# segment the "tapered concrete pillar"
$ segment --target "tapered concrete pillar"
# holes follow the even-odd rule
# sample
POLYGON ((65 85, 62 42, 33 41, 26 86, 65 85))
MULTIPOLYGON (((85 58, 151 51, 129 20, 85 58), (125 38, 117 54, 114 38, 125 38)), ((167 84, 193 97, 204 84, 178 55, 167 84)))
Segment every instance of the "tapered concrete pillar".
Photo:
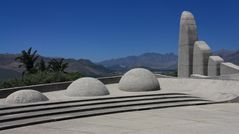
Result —
POLYGON ((193 52, 194 42, 198 40, 197 32, 197 28, 196 23, 194 17, 191 12, 185 11, 184 11, 181 16, 180 23, 179 43, 178 62, 178 77, 190 77, 191 73, 192 75, 193 57, 193 52))
POLYGON ((208 76, 219 76, 220 74, 220 64, 225 61, 219 56, 210 56, 208 62, 208 76))
POLYGON ((193 58, 193 74, 198 74, 207 76, 208 66, 208 62, 209 56, 211 56, 212 55, 210 47, 205 43, 207 42, 201 41, 196 41, 194 45, 193 58))

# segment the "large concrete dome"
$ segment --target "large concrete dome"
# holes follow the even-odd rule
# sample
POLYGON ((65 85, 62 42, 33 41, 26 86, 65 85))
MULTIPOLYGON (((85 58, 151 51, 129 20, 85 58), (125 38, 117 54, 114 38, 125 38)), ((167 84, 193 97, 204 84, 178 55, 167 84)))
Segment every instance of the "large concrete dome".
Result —
POLYGON ((119 83, 119 88, 120 90, 129 91, 153 91, 161 89, 158 81, 154 74, 148 70, 141 68, 136 68, 129 71, 123 75, 119 83))
POLYGON ((98 96, 107 95, 109 94, 108 90, 102 82, 97 79, 88 77, 84 77, 76 80, 70 84, 65 92, 66 95, 69 96, 98 96))
POLYGON ((16 104, 31 103, 36 102, 47 101, 49 100, 46 96, 39 92, 34 90, 28 89, 24 90, 20 90, 15 92, 11 94, 6 98, 6 102, 10 104, 16 104))

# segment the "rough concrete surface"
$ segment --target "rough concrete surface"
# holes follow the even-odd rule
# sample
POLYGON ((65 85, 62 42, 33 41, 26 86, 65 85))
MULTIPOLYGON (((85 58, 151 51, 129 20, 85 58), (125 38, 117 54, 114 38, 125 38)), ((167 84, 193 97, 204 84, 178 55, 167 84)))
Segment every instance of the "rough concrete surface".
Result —
POLYGON ((210 56, 208 62, 208 76, 219 76, 220 74, 220 64, 225 61, 219 56, 210 56))
MULTIPOLYGON (((48 123, 0 131, 0 134, 30 134, 34 133, 39 134, 59 134, 63 133, 74 134, 90 134, 94 133, 99 134, 115 133, 136 134, 153 133, 157 134, 164 133, 187 133, 191 134, 196 133, 233 133, 237 134, 239 130, 238 124, 239 120, 237 119, 239 108, 237 103, 226 103, 224 104, 217 104, 202 106, 198 106, 180 107, 161 109, 150 110, 138 112, 130 112, 97 116, 86 118, 82 118, 71 120, 48 123)), ((118 84, 108 84, 105 86, 109 89, 110 95, 108 96, 137 95, 142 95, 156 93, 185 93, 215 101, 226 101, 239 97, 239 91, 238 89, 239 85, 238 81, 199 79, 177 78, 158 78, 159 83, 160 81, 161 90, 149 92, 126 92, 118 89, 118 84)), ((58 101, 75 99, 78 100, 93 97, 73 97, 65 96, 63 91, 55 91, 53 92, 47 92, 43 94, 53 101, 58 101)), ((1 98, 0 103, 2 104, 5 100, 1 98)), ((104 96, 98 96, 99 98, 104 96)))
POLYGON ((197 28, 196 23, 194 17, 191 12, 185 11, 184 11, 181 16, 180 22, 180 26, 179 43, 179 48, 178 67, 178 76, 181 77, 190 77, 191 73, 192 75, 193 56, 193 50, 194 42, 198 40, 197 32, 197 28))
POLYGON ((0 131, 0 134, 203 134, 214 134, 212 133, 221 134, 238 134, 239 128, 239 118, 235 118, 239 115, 239 106, 238 102, 233 104, 219 104, 200 106, 179 107, 173 108, 149 110, 145 111, 131 112, 122 113, 106 115, 70 120, 31 126, 13 129, 8 130, 0 131))
POLYGON ((210 47, 205 43, 207 42, 201 41, 196 41, 194 45, 193 56, 193 74, 195 74, 206 75, 207 77, 208 72, 207 74, 208 68, 208 60, 210 55, 211 57, 211 51, 210 47))
MULTIPOLYGON (((120 90, 119 91, 118 85, 120 84, 107 84, 106 86, 110 94, 109 96, 113 96, 134 95, 138 95, 142 94, 143 95, 147 94, 160 93, 185 93, 200 97, 217 102, 220 101, 228 101, 233 99, 239 96, 239 83, 238 81, 228 80, 223 80, 201 79, 179 78, 158 78, 160 85, 161 90, 152 91, 148 92, 128 92, 120 90)), ((53 102, 57 101, 70 100, 78 100, 82 99, 91 98, 95 96, 79 96, 74 97, 66 96, 65 94, 65 90, 61 90, 63 91, 58 91, 42 93, 45 95, 51 100, 48 101, 53 101, 53 102)), ((0 99, 0 105, 6 105, 5 103, 5 99, 0 99)), ((106 97, 104 96, 96 96, 99 97, 106 97)))
POLYGON ((36 102, 48 101, 49 100, 46 96, 39 92, 34 90, 27 89, 25 90, 20 90, 13 93, 9 95, 6 99, 6 103, 13 104, 31 103, 36 102))
POLYGON ((235 80, 239 81, 239 73, 237 73, 235 74, 221 75, 218 77, 216 78, 218 79, 231 80, 235 80))
POLYGON ((206 99, 216 101, 216 102, 221 101, 227 101, 236 98, 238 95, 239 97, 239 82, 237 81, 227 80, 223 80, 203 79, 198 79, 180 78, 163 78, 159 79, 159 81, 161 84, 162 92, 178 92, 191 94, 195 96, 201 97, 206 99))
POLYGON ((220 74, 223 75, 231 74, 235 74, 239 73, 239 66, 236 65, 232 63, 228 62, 223 62, 225 63, 221 63, 220 68, 220 74))
POLYGON ((135 68, 125 73, 120 80, 119 85, 119 89, 126 91, 131 91, 135 92, 140 91, 153 91, 161 89, 158 81, 154 74, 148 70, 141 68, 135 68))
POLYGON ((191 78, 198 78, 203 79, 210 78, 210 77, 203 75, 197 74, 193 74, 192 73, 191 78))
POLYGON ((68 86, 66 91, 65 92, 66 95, 69 96, 97 96, 108 95, 109 93, 108 89, 107 89, 103 83, 98 80, 94 78, 86 77, 82 78, 80 78, 74 81, 68 86))

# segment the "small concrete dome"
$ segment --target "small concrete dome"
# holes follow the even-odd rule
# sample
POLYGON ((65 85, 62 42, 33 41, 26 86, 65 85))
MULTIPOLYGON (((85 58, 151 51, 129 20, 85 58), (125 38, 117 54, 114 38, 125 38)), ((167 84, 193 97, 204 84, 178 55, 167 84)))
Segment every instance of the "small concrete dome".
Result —
POLYGON ((129 91, 151 91, 160 90, 160 86, 158 81, 154 74, 148 70, 141 68, 136 68, 134 69, 133 69, 124 74, 120 80, 119 84, 119 88, 120 90, 129 91))
POLYGON ((20 90, 15 92, 11 94, 6 98, 6 102, 10 104, 16 104, 31 103, 36 102, 47 101, 49 100, 46 96, 39 92, 35 90, 27 89, 23 90, 20 90))
POLYGON ((85 78, 80 78, 76 80, 70 84, 65 92, 66 95, 69 96, 96 96, 109 95, 109 91, 108 90, 102 82, 97 79, 89 77, 83 77, 85 78))

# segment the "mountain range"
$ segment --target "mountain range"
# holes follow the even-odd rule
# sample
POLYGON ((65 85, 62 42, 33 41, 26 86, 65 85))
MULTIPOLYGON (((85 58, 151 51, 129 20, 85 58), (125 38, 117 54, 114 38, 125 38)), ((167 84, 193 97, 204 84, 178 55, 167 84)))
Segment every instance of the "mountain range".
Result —
POLYGON ((131 56, 115 59, 106 60, 98 63, 99 64, 104 66, 109 69, 119 71, 124 70, 128 70, 137 67, 142 67, 149 68, 152 70, 176 70, 177 66, 177 55, 173 53, 159 54, 161 53, 146 53, 136 56, 131 56))
MULTIPOLYGON (((108 76, 113 75, 112 71, 108 69, 101 65, 96 64, 90 61, 91 60, 83 59, 76 60, 74 59, 66 59, 63 61, 69 63, 69 67, 65 70, 68 72, 81 72, 83 75, 88 76, 98 77, 101 76, 108 76)), ((20 77, 23 70, 20 68, 18 68, 19 63, 16 60, 15 62, 15 58, 19 55, 17 54, 0 54, 0 80, 8 79, 11 78, 20 77)), ((47 62, 51 60, 53 58, 49 57, 42 57, 42 56, 38 59, 42 58, 47 62)), ((55 59, 59 59, 61 58, 57 58, 55 59)))
MULTIPOLYGON (((177 61, 178 57, 176 54, 172 53, 161 54, 159 53, 145 53, 138 56, 131 56, 115 59, 106 60, 98 63, 99 64, 104 66, 109 69, 116 71, 128 70, 132 68, 139 67, 143 67, 148 68, 152 70, 176 70, 177 68, 177 61)), ((213 55, 217 55, 222 57, 226 62, 231 62, 235 64, 239 65, 239 50, 230 50, 223 49, 213 52, 213 55)))
MULTIPOLYGON (((132 68, 139 67, 151 68, 153 70, 176 70, 177 68, 177 61, 178 57, 176 54, 172 53, 161 54, 159 53, 145 53, 138 56, 131 56, 115 59, 106 60, 98 63, 99 64, 104 66, 109 69, 117 71, 120 70, 128 70, 132 68)), ((239 65, 239 50, 230 50, 223 49, 213 52, 213 55, 217 55, 222 57, 226 62, 231 62, 239 65)))
MULTIPOLYGON (((101 76, 108 76, 112 75, 121 74, 126 71, 133 68, 138 67, 143 67, 149 69, 153 71, 172 70, 176 70, 177 68, 177 55, 173 53, 159 54, 161 53, 146 53, 136 56, 130 56, 114 59, 107 60, 96 63, 93 63, 92 61, 85 59, 78 59, 80 60, 72 59, 65 59, 65 62, 69 63, 69 66, 66 71, 70 72, 74 72, 78 71, 82 73, 83 75, 88 76, 92 76, 96 77, 101 76)), ((0 80, 3 79, 12 78, 21 76, 22 69, 18 68, 19 63, 15 61, 15 58, 19 55, 17 54, 0 54, 0 80)), ((218 55, 222 57, 225 61, 234 63, 235 64, 239 65, 239 50, 231 50, 222 49, 213 53, 213 55, 218 55)), ((42 57, 44 58, 46 62, 52 59, 51 57, 42 57)))

